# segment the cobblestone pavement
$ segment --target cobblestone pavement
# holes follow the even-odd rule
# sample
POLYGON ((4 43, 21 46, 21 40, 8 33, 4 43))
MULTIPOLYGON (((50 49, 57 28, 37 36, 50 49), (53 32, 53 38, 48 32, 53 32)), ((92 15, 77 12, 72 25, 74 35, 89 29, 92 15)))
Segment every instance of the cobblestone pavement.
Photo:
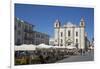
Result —
POLYGON ((57 61, 56 63, 71 62, 75 62, 84 61, 93 61, 94 59, 94 51, 92 50, 91 52, 87 52, 83 55, 70 56, 69 58, 66 58, 62 60, 57 61))

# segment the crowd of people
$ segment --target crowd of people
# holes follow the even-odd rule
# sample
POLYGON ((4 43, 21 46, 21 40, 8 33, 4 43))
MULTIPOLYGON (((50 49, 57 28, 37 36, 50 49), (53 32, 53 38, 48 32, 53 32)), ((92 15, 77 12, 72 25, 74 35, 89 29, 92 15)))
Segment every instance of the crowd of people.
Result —
POLYGON ((53 63, 64 58, 67 58, 73 55, 78 55, 79 54, 78 50, 74 49, 38 49, 34 51, 15 51, 15 65, 28 64, 40 64, 49 63, 53 63))

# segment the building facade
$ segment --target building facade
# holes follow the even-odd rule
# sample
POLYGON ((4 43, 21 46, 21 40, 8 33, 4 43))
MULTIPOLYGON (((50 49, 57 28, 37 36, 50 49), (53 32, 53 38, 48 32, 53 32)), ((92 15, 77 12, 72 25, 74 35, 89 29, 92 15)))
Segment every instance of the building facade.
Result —
POLYGON ((87 52, 90 45, 90 42, 87 37, 87 33, 85 33, 85 49, 87 52))
POLYGON ((78 26, 74 24, 73 24, 70 22, 69 22, 66 24, 62 26, 61 27, 61 22, 57 19, 54 24, 54 44, 57 46, 75 46, 80 49, 85 49, 85 22, 84 18, 81 18, 80 23, 80 25, 78 26))
POLYGON ((54 38, 50 38, 49 41, 49 45, 55 46, 53 45, 55 45, 54 42, 54 38))
POLYGON ((15 45, 28 44, 33 44, 37 45, 42 43, 49 44, 49 35, 48 35, 44 33, 38 32, 34 30, 34 25, 28 23, 28 22, 18 19, 20 18, 15 18, 15 25, 14 23, 15 27, 14 26, 15 30, 14 33, 15 37, 14 35, 15 41, 14 40, 15 44, 15 45))
POLYGON ((15 18, 15 25, 14 23, 15 27, 15 32, 14 30, 15 34, 14 32, 15 38, 15 45, 28 44, 32 44, 33 42, 33 37, 32 39, 33 35, 33 28, 34 26, 33 25, 28 23, 25 21, 18 19, 20 18, 15 18))
POLYGON ((47 33, 36 32, 38 31, 33 31, 33 43, 36 45, 42 44, 43 43, 49 45, 49 35, 45 34, 47 33))

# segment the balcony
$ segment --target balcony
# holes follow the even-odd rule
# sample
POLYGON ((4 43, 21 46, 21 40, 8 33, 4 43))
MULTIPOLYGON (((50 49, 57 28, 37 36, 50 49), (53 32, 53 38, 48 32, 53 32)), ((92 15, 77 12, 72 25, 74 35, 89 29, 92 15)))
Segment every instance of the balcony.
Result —
POLYGON ((31 33, 34 31, 32 30, 24 29, 24 32, 31 33))
POLYGON ((24 37, 25 40, 33 40, 33 38, 29 37, 24 37))

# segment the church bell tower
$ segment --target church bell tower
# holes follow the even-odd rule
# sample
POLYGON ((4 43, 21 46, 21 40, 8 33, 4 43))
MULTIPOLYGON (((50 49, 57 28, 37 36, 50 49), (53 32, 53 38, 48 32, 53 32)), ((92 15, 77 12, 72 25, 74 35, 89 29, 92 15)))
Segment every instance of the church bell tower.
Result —
POLYGON ((54 44, 57 46, 61 45, 59 43, 60 40, 59 37, 59 33, 61 25, 59 20, 57 19, 54 23, 54 35, 55 33, 54 38, 55 39, 54 44))
POLYGON ((82 17, 80 21, 80 47, 81 49, 85 49, 85 21, 83 17, 82 17))

